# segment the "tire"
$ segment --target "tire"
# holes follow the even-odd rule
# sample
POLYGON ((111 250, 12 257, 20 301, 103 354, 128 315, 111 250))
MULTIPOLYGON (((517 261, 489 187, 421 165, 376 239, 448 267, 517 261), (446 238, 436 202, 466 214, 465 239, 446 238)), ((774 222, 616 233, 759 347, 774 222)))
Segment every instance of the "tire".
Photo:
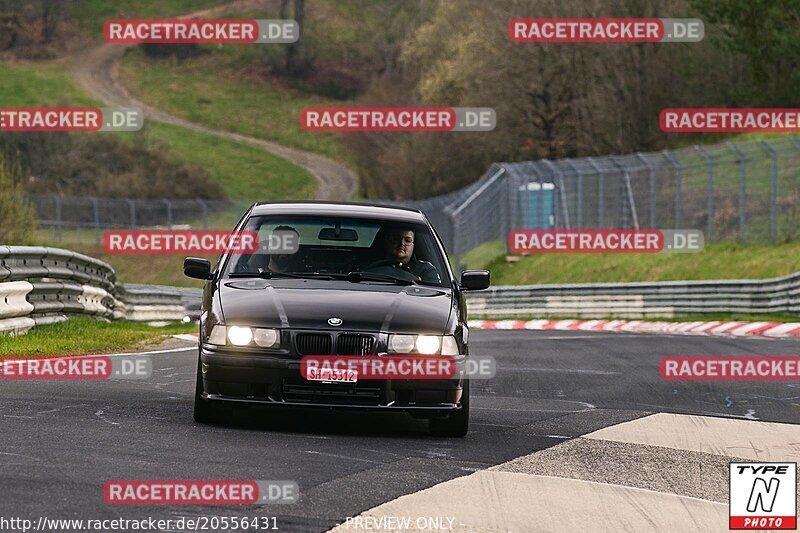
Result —
POLYGON ((429 431, 431 435, 442 437, 463 437, 468 433, 469 423, 469 380, 465 378, 461 401, 461 408, 449 414, 446 418, 438 419, 431 419, 429 422, 429 431))
POLYGON ((213 402, 202 397, 203 389, 201 367, 201 363, 199 357, 198 358, 194 404, 193 417, 196 422, 205 424, 218 422, 220 418, 220 409, 213 402))

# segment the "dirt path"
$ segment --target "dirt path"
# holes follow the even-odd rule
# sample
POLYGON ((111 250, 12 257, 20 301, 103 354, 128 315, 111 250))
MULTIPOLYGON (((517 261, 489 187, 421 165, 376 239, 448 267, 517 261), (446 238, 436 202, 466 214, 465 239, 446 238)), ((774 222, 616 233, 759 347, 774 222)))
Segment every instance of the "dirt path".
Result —
MULTIPOLYGON (((119 80, 119 68, 121 60, 127 48, 134 45, 105 43, 81 53, 76 59, 75 75, 83 87, 90 93, 110 106, 138 107, 142 109, 146 120, 168 123, 189 129, 256 146, 306 169, 314 176, 318 183, 316 198, 322 200, 346 200, 354 193, 357 183, 356 174, 349 168, 325 156, 289 147, 273 142, 210 127, 195 123, 172 115, 167 112, 150 106, 128 93, 119 80)), ((222 14, 226 12, 243 10, 258 5, 258 1, 242 0, 183 16, 178 18, 205 18, 222 14)))

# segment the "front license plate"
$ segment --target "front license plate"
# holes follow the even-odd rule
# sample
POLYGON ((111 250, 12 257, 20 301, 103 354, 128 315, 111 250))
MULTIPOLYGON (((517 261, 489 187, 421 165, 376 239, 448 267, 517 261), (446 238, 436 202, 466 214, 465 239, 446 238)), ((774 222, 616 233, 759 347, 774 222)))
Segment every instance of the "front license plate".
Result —
POLYGON ((351 383, 356 383, 358 375, 356 371, 350 370, 324 369, 309 369, 307 375, 307 380, 314 381, 332 382, 351 383))

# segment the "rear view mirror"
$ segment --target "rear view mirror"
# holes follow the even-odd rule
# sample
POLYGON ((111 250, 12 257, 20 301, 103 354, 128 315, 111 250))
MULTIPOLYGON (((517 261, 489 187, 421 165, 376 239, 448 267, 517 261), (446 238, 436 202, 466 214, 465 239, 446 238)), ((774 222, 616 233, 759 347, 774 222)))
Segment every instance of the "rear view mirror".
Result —
POLYGON ((188 277, 198 279, 207 280, 211 278, 210 272, 211 266, 209 261, 201 258, 187 257, 184 261, 184 268, 183 266, 184 274, 188 277))
POLYGON ((490 273, 485 270, 467 270, 462 272, 460 285, 465 290, 482 290, 488 288, 490 284, 490 273))
POLYGON ((318 235, 318 240, 341 241, 348 241, 350 242, 358 240, 358 235, 356 231, 352 229, 330 228, 322 228, 318 235))

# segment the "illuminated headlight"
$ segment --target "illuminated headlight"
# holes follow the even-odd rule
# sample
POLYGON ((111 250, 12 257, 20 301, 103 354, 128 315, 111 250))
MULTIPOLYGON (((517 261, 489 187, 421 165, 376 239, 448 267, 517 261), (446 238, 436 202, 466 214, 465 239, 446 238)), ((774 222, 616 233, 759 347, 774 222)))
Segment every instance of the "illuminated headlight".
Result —
POLYGON ((234 326, 230 326, 227 333, 228 339, 233 345, 240 346, 244 346, 250 343, 253 338, 253 331, 248 327, 234 326))
POLYGON ((398 354, 413 354, 434 355, 438 354, 447 355, 458 355, 459 351, 454 336, 415 335, 399 334, 393 334, 389 336, 388 345, 388 352, 398 354))
POLYGON ((255 329, 253 333, 253 340, 258 346, 267 348, 275 346, 279 344, 280 338, 278 330, 274 329, 255 329))
POLYGON ((259 328, 252 328, 240 326, 231 326, 215 325, 207 342, 210 344, 221 345, 231 344, 237 346, 245 346, 254 343, 260 347, 269 348, 278 346, 280 343, 280 335, 279 330, 275 329, 259 328))
POLYGON ((188 316, 184 316, 182 320, 182 322, 187 323, 191 322, 191 318, 188 316))
POLYGON ((441 338, 437 336, 423 335, 419 335, 416 340, 415 345, 418 353, 429 355, 436 354, 439 350, 441 343, 441 338))

